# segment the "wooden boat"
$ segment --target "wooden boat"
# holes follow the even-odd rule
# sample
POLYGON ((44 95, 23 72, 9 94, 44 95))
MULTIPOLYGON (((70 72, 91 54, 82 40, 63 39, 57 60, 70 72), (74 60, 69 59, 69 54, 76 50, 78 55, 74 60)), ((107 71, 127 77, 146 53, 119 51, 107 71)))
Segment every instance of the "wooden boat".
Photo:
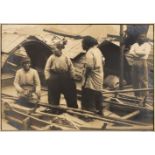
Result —
POLYGON ((142 130, 149 131, 153 130, 153 110, 145 108, 141 109, 141 108, 136 107, 136 109, 132 110, 124 106, 121 110, 117 108, 117 113, 113 110, 112 112, 111 108, 115 107, 115 104, 111 106, 109 110, 104 111, 104 116, 100 116, 92 112, 79 109, 65 107, 63 106, 52 106, 45 103, 38 103, 36 107, 36 105, 29 107, 27 105, 17 104, 16 102, 17 98, 13 96, 5 94, 2 94, 2 98, 3 116, 6 120, 17 128, 21 130, 70 130, 68 131, 75 130, 135 130, 142 130), (147 120, 133 119, 143 112, 149 112, 149 118, 146 114, 147 120), (124 111, 123 115, 120 111, 124 111))

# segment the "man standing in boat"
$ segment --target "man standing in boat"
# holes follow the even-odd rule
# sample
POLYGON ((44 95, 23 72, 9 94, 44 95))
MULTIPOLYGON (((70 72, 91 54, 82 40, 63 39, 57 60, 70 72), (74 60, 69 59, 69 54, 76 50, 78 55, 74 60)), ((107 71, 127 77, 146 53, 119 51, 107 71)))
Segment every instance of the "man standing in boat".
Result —
POLYGON ((41 86, 39 76, 37 70, 34 69, 30 67, 31 65, 30 58, 28 57, 24 57, 22 61, 22 68, 18 70, 17 71, 15 76, 14 85, 19 97, 19 102, 21 102, 25 104, 29 104, 34 103, 32 104, 39 102, 41 93, 41 86))
POLYGON ((45 77, 46 81, 47 79, 48 91, 48 100, 49 104, 54 105, 59 105, 60 99, 61 94, 63 94, 66 100, 68 108, 69 107, 77 108, 78 107, 77 102, 76 85, 74 79, 74 69, 73 65, 71 61, 62 51, 62 49, 65 47, 61 44, 57 44, 55 48, 54 46, 52 50, 53 53, 48 59, 46 63, 45 70, 44 69, 45 77))
POLYGON ((83 40, 82 42, 82 46, 85 51, 86 51, 85 70, 85 78, 82 90, 82 108, 86 110, 92 111, 102 115, 103 103, 102 88, 103 90, 103 79, 104 75, 103 70, 103 63, 105 60, 100 50, 97 46, 98 46, 98 43, 96 39, 90 36, 86 36, 83 40))
MULTIPOLYGON (((148 71, 147 60, 151 50, 151 45, 147 42, 146 41, 146 34, 144 33, 139 35, 136 43, 132 45, 128 54, 127 55, 128 58, 129 56, 131 61, 130 64, 132 68, 132 82, 134 89, 148 88, 148 71)), ((143 92, 137 91, 139 92, 135 92, 135 96, 140 97, 142 98, 147 97, 147 92, 143 92)))
POLYGON ((126 37, 124 41, 124 43, 126 48, 130 48, 130 46, 131 46, 138 41, 137 40, 137 39, 140 34, 145 34, 143 33, 147 34, 149 28, 149 24, 128 24, 130 25, 126 25, 125 28, 125 33, 126 37))

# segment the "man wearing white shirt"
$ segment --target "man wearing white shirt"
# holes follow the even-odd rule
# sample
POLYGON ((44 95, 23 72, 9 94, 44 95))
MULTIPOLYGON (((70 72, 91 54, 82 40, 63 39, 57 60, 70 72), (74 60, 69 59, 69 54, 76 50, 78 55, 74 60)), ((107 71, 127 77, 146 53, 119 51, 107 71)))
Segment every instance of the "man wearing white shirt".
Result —
POLYGON ((53 48, 53 53, 48 59, 46 63, 45 69, 44 72, 46 81, 47 79, 48 91, 48 100, 49 104, 55 105, 59 105, 60 99, 61 94, 63 94, 66 100, 67 104, 68 107, 77 108, 78 108, 77 102, 76 85, 74 79, 74 67, 71 61, 62 51, 63 48, 59 45, 59 47, 57 44, 57 47, 53 48))
POLYGON ((86 36, 83 40, 82 42, 82 46, 85 51, 86 51, 85 62, 85 78, 82 90, 82 107, 83 109, 95 112, 101 115, 104 113, 102 113, 103 107, 103 98, 102 94, 103 84, 103 79, 104 75, 103 68, 103 61, 105 61, 105 59, 102 54, 99 48, 98 47, 98 43, 96 39, 90 36, 86 36))
POLYGON ((41 86, 39 76, 37 70, 34 69, 29 66, 31 65, 30 58, 26 57, 22 59, 22 68, 18 70, 17 70, 14 81, 14 86, 18 94, 19 100, 18 100, 19 102, 27 104, 32 103, 36 103, 40 100, 41 90, 41 86))
MULTIPOLYGON (((146 34, 140 34, 138 37, 137 42, 131 46, 130 50, 128 54, 131 58, 132 56, 133 61, 131 65, 132 65, 132 81, 134 89, 147 88, 148 88, 148 73, 147 60, 150 53, 151 48, 150 44, 146 42, 146 34)), ((140 97, 145 97, 147 96, 147 92, 135 92, 135 96, 140 97)))

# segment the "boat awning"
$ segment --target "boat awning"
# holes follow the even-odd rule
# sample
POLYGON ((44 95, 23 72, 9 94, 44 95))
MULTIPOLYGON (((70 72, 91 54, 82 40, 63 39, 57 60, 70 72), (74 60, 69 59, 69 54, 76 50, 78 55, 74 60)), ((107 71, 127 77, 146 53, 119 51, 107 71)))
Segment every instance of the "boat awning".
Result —
POLYGON ((21 35, 15 34, 11 33, 13 34, 8 33, 7 35, 7 33, 3 33, 2 36, 2 52, 5 53, 9 53, 10 52, 21 43, 25 40, 27 40, 25 39, 29 36, 27 35, 21 35))

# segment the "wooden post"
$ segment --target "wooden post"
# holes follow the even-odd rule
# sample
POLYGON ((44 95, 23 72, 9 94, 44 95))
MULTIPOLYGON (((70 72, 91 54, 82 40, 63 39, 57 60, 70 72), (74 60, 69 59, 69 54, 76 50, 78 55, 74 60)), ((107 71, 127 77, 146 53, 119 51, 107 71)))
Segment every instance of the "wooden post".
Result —
POLYGON ((120 78, 119 76, 120 84, 120 89, 123 89, 123 85, 124 73, 124 51, 123 38, 123 25, 120 25, 120 78))

